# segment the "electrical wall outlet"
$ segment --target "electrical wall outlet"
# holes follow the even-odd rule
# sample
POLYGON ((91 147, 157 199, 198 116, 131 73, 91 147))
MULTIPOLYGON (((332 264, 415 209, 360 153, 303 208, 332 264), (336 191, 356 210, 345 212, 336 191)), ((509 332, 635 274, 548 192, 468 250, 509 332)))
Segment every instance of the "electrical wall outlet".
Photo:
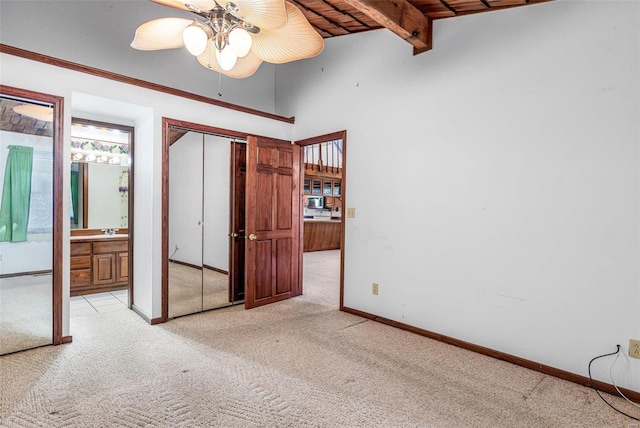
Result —
POLYGON ((348 207, 347 210, 347 218, 355 218, 356 214, 355 213, 355 208, 351 207, 348 207))
POLYGON ((637 358, 640 359, 640 340, 630 339, 629 342, 629 356, 633 358, 637 358))
POLYGON ((372 285, 372 294, 374 295, 378 295, 379 289, 379 284, 375 283, 374 283, 372 285))

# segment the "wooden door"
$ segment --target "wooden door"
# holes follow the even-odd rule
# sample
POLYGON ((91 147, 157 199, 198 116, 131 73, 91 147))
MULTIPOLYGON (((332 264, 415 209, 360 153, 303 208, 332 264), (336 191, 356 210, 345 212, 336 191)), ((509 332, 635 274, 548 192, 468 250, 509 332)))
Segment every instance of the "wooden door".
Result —
POLYGON ((246 201, 246 268, 245 305, 247 309, 290 298, 301 294, 301 289, 298 272, 299 267, 300 239, 299 235, 301 204, 300 189, 299 146, 280 140, 249 136, 248 142, 246 201))
POLYGON ((231 231, 230 235, 229 254, 229 273, 230 277, 229 298, 229 302, 242 301, 245 297, 245 241, 246 237, 245 222, 245 200, 246 196, 245 192, 246 182, 246 144, 232 141, 231 146, 231 192, 230 227, 231 231))

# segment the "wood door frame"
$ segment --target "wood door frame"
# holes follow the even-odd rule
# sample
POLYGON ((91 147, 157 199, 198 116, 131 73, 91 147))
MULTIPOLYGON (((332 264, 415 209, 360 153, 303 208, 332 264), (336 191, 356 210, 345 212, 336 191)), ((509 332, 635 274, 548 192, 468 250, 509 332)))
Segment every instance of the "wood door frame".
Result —
POLYGON ((62 309, 63 304, 62 293, 62 282, 63 228, 63 167, 64 163, 63 136, 64 108, 64 98, 57 96, 8 86, 0 84, 0 93, 6 95, 49 104, 53 105, 53 135, 52 139, 53 153, 53 207, 52 240, 52 344, 56 345, 71 342, 71 336, 62 337, 63 326, 62 309))
MULTIPOLYGON (((341 139, 343 143, 342 160, 342 187, 341 191, 342 205, 340 249, 340 296, 339 309, 344 311, 344 265, 345 243, 346 207, 346 186, 347 176, 346 171, 347 147, 347 131, 344 130, 335 132, 305 139, 293 142, 302 147, 324 142, 341 139)), ((299 221, 300 222, 299 259, 299 280, 301 295, 303 292, 303 250, 304 240, 303 236, 304 230, 304 219, 301 214, 299 221)), ((304 161, 304 151, 300 149, 300 159, 301 165, 299 189, 300 189, 300 211, 303 207, 304 191, 304 173, 303 169, 304 161)))
POLYGON ((162 117, 162 206, 161 217, 162 227, 161 250, 161 317, 154 320, 153 324, 167 322, 169 319, 168 315, 169 293, 168 283, 169 253, 169 236, 168 232, 169 216, 169 161, 170 135, 170 128, 175 127, 190 131, 216 135, 232 138, 247 140, 249 136, 256 136, 264 138, 268 138, 249 133, 232 130, 164 117, 162 117))

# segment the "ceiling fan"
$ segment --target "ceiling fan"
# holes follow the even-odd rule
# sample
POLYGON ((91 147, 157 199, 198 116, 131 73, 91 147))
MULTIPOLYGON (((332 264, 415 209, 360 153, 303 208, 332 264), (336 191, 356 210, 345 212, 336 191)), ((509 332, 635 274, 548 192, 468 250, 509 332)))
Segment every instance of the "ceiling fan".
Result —
POLYGON ((318 55, 324 47, 324 40, 313 28, 299 9, 294 5, 284 0, 234 0, 230 2, 223 0, 150 0, 155 3, 187 11, 197 15, 195 19, 173 18, 162 18, 149 21, 138 27, 131 47, 141 50, 158 50, 185 47, 198 59, 199 63, 205 67, 233 78, 243 78, 252 75, 264 61, 277 64, 308 58, 318 55))

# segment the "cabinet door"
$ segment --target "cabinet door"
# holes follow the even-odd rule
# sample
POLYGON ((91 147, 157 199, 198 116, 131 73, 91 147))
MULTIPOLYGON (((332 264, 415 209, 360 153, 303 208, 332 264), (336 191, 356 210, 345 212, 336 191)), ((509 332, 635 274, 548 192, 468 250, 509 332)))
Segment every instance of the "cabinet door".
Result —
POLYGON ((99 254, 93 256, 93 263, 94 285, 113 284, 116 280, 116 256, 113 252, 108 254, 99 254))
POLYGON ((304 194, 311 194, 311 179, 307 178, 305 178, 304 181, 304 188, 303 190, 304 194))
POLYGON ((322 193, 322 180, 318 179, 313 179, 312 182, 312 194, 315 195, 321 195, 322 193))
POLYGON ((330 196, 332 195, 333 187, 333 182, 330 180, 323 180, 323 195, 326 196, 330 196))
POLYGON ((116 253, 116 282, 121 283, 119 282, 124 282, 124 283, 128 282, 128 253, 116 253))
POLYGON ((340 196, 341 194, 341 181, 338 180, 333 182, 333 196, 340 196))

